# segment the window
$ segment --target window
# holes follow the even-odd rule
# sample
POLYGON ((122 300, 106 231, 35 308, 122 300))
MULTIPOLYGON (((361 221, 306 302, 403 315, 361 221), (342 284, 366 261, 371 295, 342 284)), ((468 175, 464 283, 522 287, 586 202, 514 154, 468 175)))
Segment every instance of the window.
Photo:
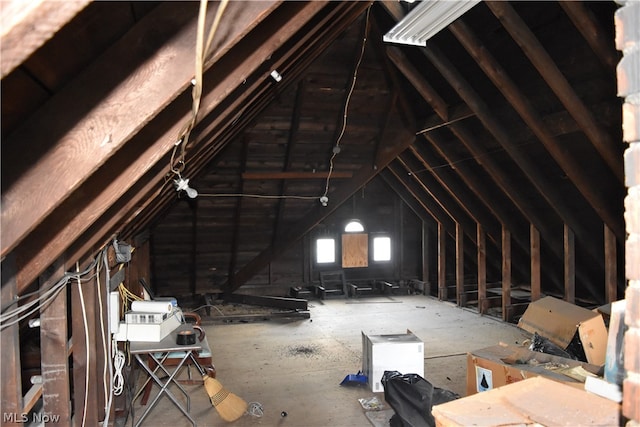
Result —
POLYGON ((316 263, 335 263, 335 240, 332 238, 321 238, 316 240, 316 263))
POLYGON ((348 233, 351 232, 360 233, 364 231, 364 228, 362 224, 359 220, 350 220, 345 227, 344 231, 348 233))
POLYGON ((390 261, 391 257, 391 244, 390 237, 374 237, 373 240, 373 261, 390 261))

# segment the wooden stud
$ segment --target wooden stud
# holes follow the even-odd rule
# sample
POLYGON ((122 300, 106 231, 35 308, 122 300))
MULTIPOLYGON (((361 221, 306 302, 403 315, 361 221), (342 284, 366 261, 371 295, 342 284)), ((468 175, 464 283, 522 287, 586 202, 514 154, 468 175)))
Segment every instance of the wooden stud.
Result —
POLYGON ((607 302, 610 303, 618 300, 617 292, 617 259, 616 236, 606 224, 604 226, 604 245, 605 267, 605 285, 607 302))
MULTIPOLYGON (((2 380, 1 406, 2 410, 2 426, 18 426, 23 424, 21 418, 23 411, 19 332, 19 323, 6 327, 0 331, 0 352, 2 359, 0 366, 0 372, 2 380)), ((0 292, 0 300, 3 307, 14 301, 17 296, 16 273, 15 257, 11 254, 2 261, 2 292, 0 292)), ((9 308, 14 309, 18 307, 16 303, 9 308)), ((12 321, 15 317, 7 320, 12 321)))
POLYGON ((564 260, 564 300, 571 303, 575 303, 575 235, 569 226, 565 224, 564 227, 564 251, 565 255, 564 260))
MULTIPOLYGON (((59 417, 58 425, 71 425, 71 394, 68 349, 68 324, 67 293, 68 289, 66 285, 51 302, 42 309, 40 314, 41 370, 43 381, 43 388, 42 397, 45 414, 59 417)), ((48 288, 63 276, 65 271, 63 262, 58 261, 50 278, 41 284, 42 289, 48 288)))
POLYGON ((438 221, 438 289, 438 299, 444 301, 448 299, 446 284, 446 232, 443 225, 438 221))
POLYGON ((460 223, 456 223, 456 300, 458 306, 465 306, 466 302, 464 286, 464 232, 460 223))
POLYGON ((426 222, 422 220, 422 275, 421 280, 426 283, 431 283, 430 278, 430 256, 429 246, 431 233, 430 228, 426 222))
POLYGON ((504 227, 502 229, 502 319, 507 322, 511 322, 511 242, 511 234, 509 230, 504 227))
POLYGON ((96 306, 95 282, 91 281, 79 284, 76 278, 72 278, 69 283, 71 287, 71 322, 74 348, 73 355, 73 386, 75 391, 73 396, 74 404, 74 420, 77 425, 86 425, 97 426, 99 423, 97 410, 101 402, 98 401, 97 390, 98 385, 102 383, 102 376, 98 377, 96 366, 96 347, 95 343, 96 331, 95 318, 92 314, 96 306), (88 386, 84 381, 88 380, 88 386), (85 407, 85 397, 87 402, 85 407))
POLYGON ((480 314, 486 314, 487 309, 486 276, 486 237, 482 226, 479 222, 477 225, 477 264, 478 272, 477 270, 478 288, 478 310, 480 314))
POLYGON ((531 268, 531 301, 535 301, 541 298, 541 257, 540 234, 534 225, 530 223, 530 246, 531 268))

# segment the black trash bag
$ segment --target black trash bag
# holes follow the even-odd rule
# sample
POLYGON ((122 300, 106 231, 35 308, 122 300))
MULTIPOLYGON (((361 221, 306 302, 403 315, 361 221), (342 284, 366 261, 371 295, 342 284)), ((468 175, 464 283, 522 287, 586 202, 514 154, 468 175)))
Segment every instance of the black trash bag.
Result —
POLYGON ((391 406, 395 413, 390 422, 391 427, 435 427, 435 421, 431 413, 433 392, 434 388, 432 384, 417 374, 402 374, 396 371, 385 371, 381 380, 384 388, 384 394, 386 402, 391 406))
POLYGON ((560 347, 553 343, 548 339, 541 336, 535 331, 530 345, 529 350, 548 354, 561 357, 572 359, 576 359, 575 357, 560 347))

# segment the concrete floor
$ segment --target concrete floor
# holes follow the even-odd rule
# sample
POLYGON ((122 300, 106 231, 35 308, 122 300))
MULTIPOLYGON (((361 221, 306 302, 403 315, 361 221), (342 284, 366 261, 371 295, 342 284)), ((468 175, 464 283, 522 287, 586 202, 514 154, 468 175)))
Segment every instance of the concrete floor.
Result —
MULTIPOLYGON (((391 412, 379 413, 382 422, 375 424, 369 420, 378 414, 370 413, 368 417, 358 399, 367 399, 376 396, 384 403, 384 393, 372 393, 367 387, 339 386, 346 375, 357 373, 361 368, 362 343, 361 331, 373 335, 405 333, 408 328, 424 342, 424 377, 435 386, 465 395, 466 352, 500 343, 519 344, 530 335, 514 326, 425 296, 364 297, 356 300, 335 299, 309 302, 310 319, 281 319, 248 323, 213 324, 206 326, 208 340, 211 346, 218 379, 227 389, 249 402, 259 402, 263 409, 263 417, 255 417, 248 414, 231 424, 235 426, 357 426, 388 425, 386 416, 391 412)), ((185 386, 192 399, 191 413, 200 427, 228 425, 211 405, 202 385, 185 386)), ((164 395, 142 425, 179 427, 192 425, 164 395)), ((142 409, 137 400, 134 407, 137 419, 142 409)))

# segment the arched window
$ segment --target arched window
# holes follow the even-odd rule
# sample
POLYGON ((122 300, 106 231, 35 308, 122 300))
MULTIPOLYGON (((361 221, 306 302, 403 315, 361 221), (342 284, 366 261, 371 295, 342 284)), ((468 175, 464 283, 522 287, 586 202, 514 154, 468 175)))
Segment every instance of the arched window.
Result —
POLYGON ((364 227, 360 221, 356 219, 351 219, 347 224, 343 230, 347 233, 356 232, 354 233, 362 232, 364 231, 364 227))

